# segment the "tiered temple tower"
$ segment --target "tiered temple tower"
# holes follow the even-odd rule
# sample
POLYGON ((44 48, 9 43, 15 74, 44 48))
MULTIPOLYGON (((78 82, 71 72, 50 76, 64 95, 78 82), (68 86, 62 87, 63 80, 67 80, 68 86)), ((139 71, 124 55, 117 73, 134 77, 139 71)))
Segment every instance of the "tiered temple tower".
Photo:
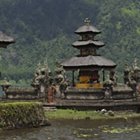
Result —
MULTIPOLYGON (((12 37, 7 35, 1 31, 0 32, 0 48, 7 48, 7 46, 13 43, 15 43, 14 37, 13 39, 12 37)), ((0 84, 1 87, 2 85, 3 89, 4 91, 6 87, 7 89, 10 85, 10 84, 5 78, 0 84)), ((0 75, 1 77, 1 73, 0 71, 0 75)))
POLYGON ((84 88, 101 89, 103 86, 102 82, 100 81, 101 77, 100 79, 101 76, 104 82, 105 78, 105 74, 104 76, 105 69, 106 70, 112 71, 116 66, 116 65, 113 61, 101 56, 97 53, 97 50, 105 45, 104 43, 100 41, 95 38, 96 36, 97 35, 101 33, 98 29, 91 25, 90 21, 88 18, 84 20, 85 24, 85 25, 82 26, 74 32, 80 36, 80 39, 72 44, 73 47, 78 49, 80 52, 78 55, 71 58, 70 59, 63 62, 62 65, 65 70, 69 70, 72 71, 73 75, 73 79, 72 82, 74 87, 79 88, 84 88), (76 83, 74 77, 74 72, 76 71, 80 72, 79 73, 77 78, 78 80, 76 83), (101 71, 104 73, 101 75, 99 75, 99 71, 101 71))

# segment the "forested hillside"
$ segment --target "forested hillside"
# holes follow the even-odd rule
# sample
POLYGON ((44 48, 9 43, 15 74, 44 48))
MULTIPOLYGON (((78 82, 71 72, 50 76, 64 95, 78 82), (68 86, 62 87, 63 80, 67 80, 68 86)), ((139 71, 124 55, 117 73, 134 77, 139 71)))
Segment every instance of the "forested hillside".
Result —
POLYGON ((13 36, 16 40, 15 44, 9 46, 8 49, 1 49, 0 52, 1 55, 0 60, 0 69, 3 75, 15 80, 24 79, 29 79, 31 78, 37 64, 47 59, 47 60, 52 70, 57 59, 60 61, 73 55, 77 53, 77 50, 71 47, 71 43, 78 37, 74 35, 75 29, 83 24, 83 20, 87 17, 89 17, 94 25, 100 30, 102 31, 102 34, 98 37, 106 43, 106 47, 105 47, 100 50, 100 54, 102 54, 109 58, 113 59, 118 65, 117 70, 121 71, 125 63, 131 64, 136 56, 140 60, 140 0, 0 0, 0 29, 9 35, 13 36))

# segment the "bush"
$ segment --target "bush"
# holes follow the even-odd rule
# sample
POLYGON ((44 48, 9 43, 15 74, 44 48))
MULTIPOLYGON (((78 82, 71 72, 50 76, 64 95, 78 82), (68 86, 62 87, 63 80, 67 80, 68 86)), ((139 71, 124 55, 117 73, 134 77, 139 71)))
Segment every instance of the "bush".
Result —
POLYGON ((42 105, 40 103, 32 102, 15 102, 13 103, 0 103, 0 127, 3 128, 13 128, 30 127, 37 127, 43 124, 45 121, 44 111, 42 105))

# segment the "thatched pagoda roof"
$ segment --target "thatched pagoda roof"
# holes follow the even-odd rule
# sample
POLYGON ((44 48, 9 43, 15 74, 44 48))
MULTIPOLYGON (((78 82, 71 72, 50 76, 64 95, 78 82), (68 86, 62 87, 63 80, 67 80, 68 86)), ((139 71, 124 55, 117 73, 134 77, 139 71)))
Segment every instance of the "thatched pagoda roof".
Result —
POLYGON ((84 25, 78 28, 75 32, 77 34, 87 33, 91 33, 98 34, 102 32, 100 31, 95 27, 91 25, 85 24, 87 25, 84 25))
POLYGON ((72 46, 76 47, 80 47, 89 45, 93 45, 95 47, 101 47, 105 45, 103 42, 99 41, 87 40, 89 41, 77 41, 72 44, 72 46))
POLYGON ((89 68, 89 67, 94 69, 95 67, 95 69, 98 68, 96 69, 101 68, 115 68, 116 66, 116 64, 111 60, 105 58, 101 56, 96 56, 88 55, 90 56, 80 57, 76 56, 71 58, 70 59, 65 61, 61 64, 64 68, 65 69, 74 69, 85 68, 83 69, 89 68))
POLYGON ((15 42, 14 38, 11 37, 7 35, 0 31, 0 47, 4 48, 8 47, 6 46, 8 45, 15 42))

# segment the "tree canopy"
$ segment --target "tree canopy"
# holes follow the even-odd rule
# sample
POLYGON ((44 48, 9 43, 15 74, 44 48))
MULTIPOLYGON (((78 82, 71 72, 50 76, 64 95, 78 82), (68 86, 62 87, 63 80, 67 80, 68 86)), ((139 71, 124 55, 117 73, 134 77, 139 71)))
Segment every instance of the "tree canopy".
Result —
POLYGON ((23 79, 28 79, 32 78, 36 65, 40 62, 42 62, 47 59, 48 63, 52 70, 53 70, 56 60, 60 61, 64 59, 68 58, 76 54, 77 50, 71 47, 72 42, 77 39, 75 34, 74 36, 74 31, 83 24, 83 20, 87 17, 90 18, 94 26, 96 26, 103 33, 98 37, 106 43, 106 46, 100 50, 100 54, 105 56, 115 61, 118 65, 117 69, 120 73, 123 69, 125 63, 132 64, 135 57, 140 58, 140 13, 140 1, 138 0, 98 0, 31 0, 0 0, 0 29, 9 35, 13 36, 16 40, 16 44, 10 45, 6 50, 1 48, 0 53, 0 70, 3 76, 7 76, 12 79, 16 80, 23 79))

